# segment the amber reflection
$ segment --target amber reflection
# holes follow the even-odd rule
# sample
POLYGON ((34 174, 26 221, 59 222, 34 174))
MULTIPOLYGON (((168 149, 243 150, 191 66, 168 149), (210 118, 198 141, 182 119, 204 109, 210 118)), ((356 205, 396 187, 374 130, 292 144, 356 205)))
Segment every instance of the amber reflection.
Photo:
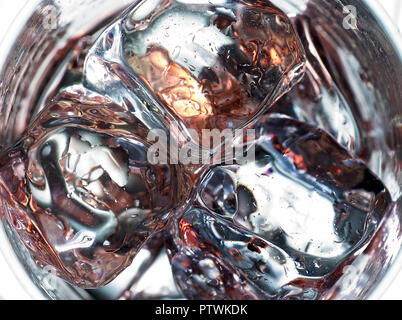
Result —
POLYGON ((162 103, 169 107, 183 122, 198 130, 216 128, 235 127, 236 122, 228 123, 232 118, 241 119, 246 118, 254 111, 254 107, 239 83, 229 72, 225 72, 221 66, 217 65, 215 70, 206 70, 205 72, 215 75, 210 77, 201 75, 202 81, 193 76, 190 65, 189 70, 170 60, 167 52, 159 48, 152 48, 145 57, 139 57, 134 55, 127 58, 128 62, 133 69, 152 90, 162 103))

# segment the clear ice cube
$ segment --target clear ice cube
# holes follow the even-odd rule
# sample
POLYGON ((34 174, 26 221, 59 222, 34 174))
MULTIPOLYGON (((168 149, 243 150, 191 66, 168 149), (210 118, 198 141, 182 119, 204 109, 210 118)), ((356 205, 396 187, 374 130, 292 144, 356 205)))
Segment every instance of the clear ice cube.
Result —
MULTIPOLYGON (((349 263, 365 248, 378 228, 387 209, 393 201, 384 185, 367 167, 363 162, 355 158, 328 134, 319 128, 279 115, 264 116, 253 127, 256 131, 254 140, 246 143, 254 146, 255 160, 240 164, 216 166, 206 173, 198 192, 196 207, 202 206, 204 210, 190 210, 176 223, 178 230, 173 235, 176 251, 181 254, 185 253, 194 265, 200 261, 198 250, 209 253, 212 260, 217 259, 228 268, 235 266, 237 271, 271 298, 298 296, 304 298, 315 297, 339 278, 344 264, 349 263), (281 252, 284 270, 278 273, 272 272, 274 257, 262 247, 275 248, 281 252), (264 242, 263 246, 246 245, 252 237, 264 242), (260 278, 258 268, 262 264, 264 271, 260 278), (249 259, 253 259, 253 271, 250 271, 249 259), (237 259, 230 255, 231 250, 236 253, 237 259), (230 248, 240 249, 240 255, 230 248)), ((187 281, 177 279, 184 292, 194 296, 200 286, 195 280, 187 281)), ((209 279, 202 284, 209 287, 209 279)), ((173 268, 176 262, 172 257, 173 268)))
POLYGON ((25 134, 15 146, 3 152, 0 158, 0 190, 2 195, 1 210, 39 265, 55 267, 58 275, 74 285, 89 288, 102 286, 111 281, 130 264, 137 251, 149 237, 164 227, 173 208, 181 203, 188 189, 179 165, 152 164, 148 162, 147 153, 150 143, 146 139, 149 129, 142 123, 119 106, 104 98, 89 92, 80 92, 75 95, 71 93, 65 93, 44 110, 28 128, 25 134))
POLYGON ((202 1, 156 0, 138 2, 118 20, 104 31, 88 55, 85 67, 85 84, 93 90, 106 95, 126 105, 128 110, 135 112, 140 111, 135 100, 152 101, 149 106, 141 111, 148 110, 162 117, 167 126, 178 119, 184 129, 194 129, 195 134, 188 134, 193 138, 198 138, 202 129, 236 129, 242 127, 291 88, 302 77, 304 69, 304 53, 297 36, 287 16, 268 1, 263 2, 247 1, 202 1))

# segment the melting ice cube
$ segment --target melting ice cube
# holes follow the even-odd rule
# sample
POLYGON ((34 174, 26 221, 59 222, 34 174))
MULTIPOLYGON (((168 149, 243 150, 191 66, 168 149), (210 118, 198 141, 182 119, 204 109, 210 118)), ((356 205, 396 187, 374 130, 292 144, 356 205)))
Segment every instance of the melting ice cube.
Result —
POLYGON ((158 0, 154 1, 140 1, 102 34, 88 55, 85 68, 85 82, 87 86, 126 105, 128 110, 135 112, 151 111, 162 116, 168 124, 178 119, 185 129, 194 129, 192 136, 199 137, 202 129, 234 129, 242 127, 291 88, 303 76, 304 64, 304 55, 303 50, 289 20, 285 14, 269 2, 241 1, 177 1, 158 0), (149 108, 137 108, 137 99, 153 102, 149 108))
MULTIPOLYGON (((173 233, 177 243, 183 242, 182 248, 178 245, 176 251, 187 254, 189 261, 200 262, 197 248, 211 255, 227 267, 236 266, 236 271, 246 276, 247 286, 255 286, 272 297, 296 296, 305 298, 318 296, 324 283, 337 280, 336 270, 349 261, 369 243, 391 201, 390 195, 380 180, 360 161, 352 156, 328 134, 313 126, 288 118, 273 115, 264 117, 255 126, 256 140, 249 142, 255 146, 255 160, 240 165, 218 166, 208 172, 200 186, 196 206, 203 206, 204 210, 189 210, 177 224, 179 232, 173 233), (265 250, 272 247, 280 252, 283 270, 278 273, 271 271, 275 255, 265 250), (260 277, 258 266, 262 266, 264 275, 260 277), (250 242, 254 236, 257 244, 250 242)), ((179 279, 185 292, 198 292, 199 286, 195 280, 184 282, 179 279)))
MULTIPOLYGON (((291 119, 273 116, 264 118, 255 125, 256 132, 255 149, 255 161, 236 166, 215 168, 206 177, 200 189, 201 202, 211 210, 220 213, 232 220, 238 225, 256 233, 283 248, 288 247, 306 256, 302 263, 317 259, 331 259, 336 264, 367 241, 376 229, 388 204, 391 202, 390 195, 380 180, 367 168, 365 164, 352 156, 329 135, 320 129, 291 119), (220 191, 223 185, 216 184, 215 175, 225 176, 224 181, 234 182, 232 186, 225 186, 226 194, 220 191), (230 199, 231 206, 225 205, 225 199, 230 199)), ((316 269, 304 271, 306 275, 322 276, 331 270, 316 269)))
POLYGON ((99 287, 111 281, 130 264, 137 251, 149 237, 164 226, 172 209, 180 204, 186 189, 179 166, 169 165, 153 165, 148 162, 147 155, 149 143, 146 139, 148 128, 130 114, 125 113, 123 108, 99 96, 87 94, 65 94, 45 109, 27 130, 23 138, 13 147, 3 152, 0 158, 0 187, 2 195, 2 210, 37 263, 43 266, 51 265, 56 268, 58 275, 73 284, 82 287, 99 287))

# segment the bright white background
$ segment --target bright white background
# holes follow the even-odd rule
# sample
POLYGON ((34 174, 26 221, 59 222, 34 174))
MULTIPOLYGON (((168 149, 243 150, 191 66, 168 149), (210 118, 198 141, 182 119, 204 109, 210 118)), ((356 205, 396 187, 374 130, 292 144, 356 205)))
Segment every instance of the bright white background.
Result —
MULTIPOLYGON (((12 23, 15 17, 28 2, 28 0, 16 0, 6 1, 2 0, 0 3, 0 41, 6 33, 8 28, 12 23)), ((10 299, 29 299, 28 295, 20 290, 15 290, 15 285, 17 282, 13 274, 8 268, 3 258, 0 253, 0 286, 3 288, 9 288, 7 298, 10 299)), ((388 12, 390 19, 394 21, 401 31, 402 29, 402 0, 381 0, 380 2, 388 12)), ((383 299, 393 299, 402 300, 402 292, 399 287, 402 287, 402 271, 399 276, 394 281, 383 297, 383 299)))

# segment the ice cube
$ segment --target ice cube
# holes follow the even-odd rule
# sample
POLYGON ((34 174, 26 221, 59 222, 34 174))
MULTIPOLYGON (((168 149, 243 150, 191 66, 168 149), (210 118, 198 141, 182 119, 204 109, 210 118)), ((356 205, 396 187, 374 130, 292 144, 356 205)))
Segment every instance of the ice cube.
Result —
MULTIPOLYGON (((199 188, 197 202, 192 206, 205 208, 187 213, 191 221, 187 221, 186 214, 179 224, 180 236, 174 236, 183 242, 182 254, 186 253, 189 261, 199 262, 200 253, 192 245, 228 267, 235 266, 236 271, 247 275, 248 280, 265 292, 268 285, 270 296, 275 297, 274 290, 279 295, 306 297, 319 295, 321 290, 331 286, 341 275, 342 267, 353 260, 368 244, 378 228, 387 209, 393 201, 384 185, 367 167, 363 162, 355 158, 328 134, 317 127, 280 115, 270 115, 262 118, 253 127, 256 131, 254 140, 246 143, 254 145, 255 160, 236 165, 219 165, 207 172, 199 188), (287 269, 278 283, 277 276, 269 272, 262 281, 257 273, 249 271, 241 261, 249 258, 250 253, 241 255, 238 263, 224 251, 238 244, 247 234, 250 239, 253 234, 256 239, 276 248, 286 257, 287 269), (300 292, 293 287, 309 288, 314 291, 300 292), (236 238, 230 234, 236 229, 236 238)), ((185 282, 179 279, 185 292, 198 291, 199 285, 193 280, 185 282)), ((262 255, 261 245, 255 251, 262 255)))
POLYGON ((311 291, 298 288, 288 283, 293 279, 298 278, 298 271, 294 262, 283 250, 248 231, 239 228, 217 216, 201 209, 194 208, 187 211, 171 228, 171 237, 167 242, 168 251, 171 261, 173 273, 177 282, 185 296, 192 299, 233 299, 238 300, 253 299, 277 299, 289 296, 300 296, 311 295, 311 291))
POLYGON ((130 264, 137 251, 149 237, 164 226, 173 208, 180 205, 188 190, 179 165, 153 164, 148 162, 147 153, 150 143, 146 139, 149 129, 142 123, 119 106, 104 98, 87 93, 75 95, 66 92, 43 111, 29 127, 21 140, 8 150, 3 152, 0 158, 0 189, 2 196, 2 211, 38 264, 42 266, 53 266, 60 277, 77 286, 89 288, 102 286, 111 281, 130 264))
MULTIPOLYGON (((178 1, 155 0, 138 2, 124 15, 102 34, 88 55, 85 67, 85 84, 90 88, 124 103, 121 98, 134 100, 133 95, 138 99, 152 101, 153 106, 147 110, 161 115, 168 124, 178 119, 185 129, 194 129, 200 138, 201 129, 234 129, 242 127, 291 88, 303 76, 304 66, 304 52, 287 16, 268 1, 262 2, 233 0, 229 1, 178 1)), ((132 100, 126 107, 133 112, 139 112, 132 100)))

